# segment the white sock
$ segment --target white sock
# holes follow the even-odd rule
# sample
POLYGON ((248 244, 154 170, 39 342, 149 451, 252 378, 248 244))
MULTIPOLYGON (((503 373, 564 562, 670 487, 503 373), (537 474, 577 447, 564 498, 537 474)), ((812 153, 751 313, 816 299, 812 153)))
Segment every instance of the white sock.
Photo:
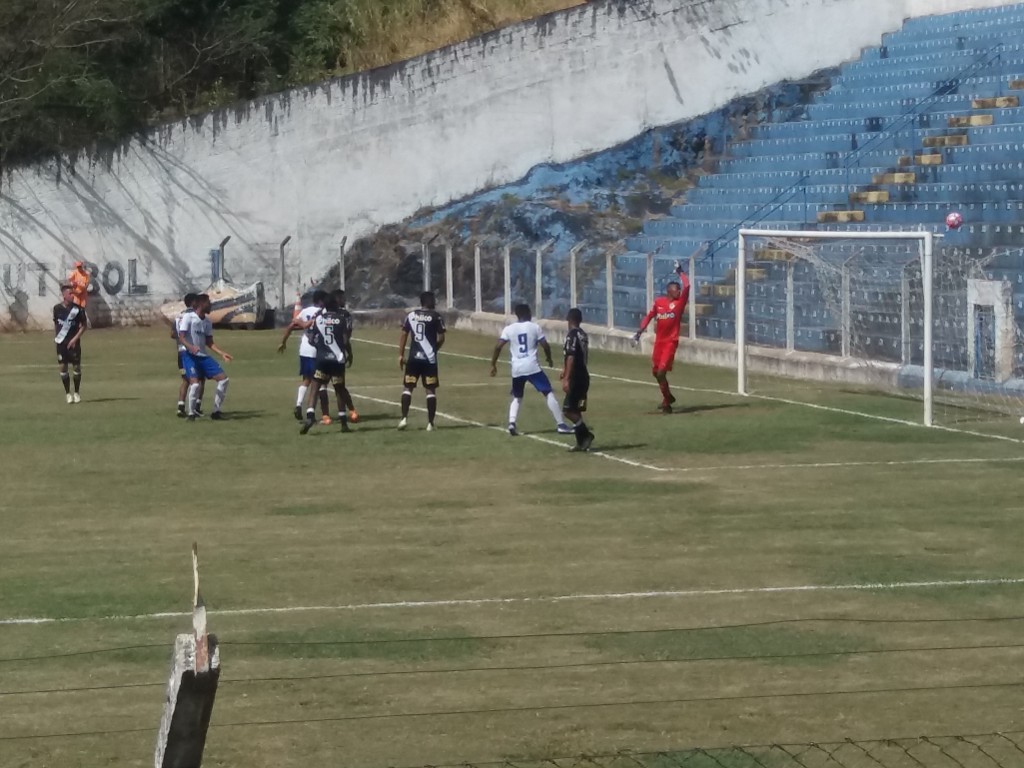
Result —
POLYGON ((308 389, 308 385, 303 384, 298 387, 298 394, 296 404, 297 408, 298 407, 302 406, 305 401, 308 389))
POLYGON ((548 408, 555 420, 556 424, 560 424, 563 423, 564 417, 560 406, 553 392, 549 392, 546 397, 546 403, 548 408))
POLYGON ((523 399, 513 397, 509 407, 509 423, 512 424, 516 423, 519 410, 523 399))
POLYGON ((187 396, 187 411, 188 415, 194 415, 196 412, 196 408, 198 396, 199 388, 200 387, 199 383, 193 383, 189 385, 187 396))
POLYGON ((214 411, 218 412, 221 411, 228 387, 229 379, 225 378, 217 383, 216 391, 214 401, 214 411))

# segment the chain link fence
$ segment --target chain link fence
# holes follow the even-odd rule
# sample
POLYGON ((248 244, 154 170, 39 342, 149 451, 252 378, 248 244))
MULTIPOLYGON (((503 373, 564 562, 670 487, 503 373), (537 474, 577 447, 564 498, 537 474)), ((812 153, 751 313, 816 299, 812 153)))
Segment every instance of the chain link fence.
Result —
POLYGON ((699 748, 680 751, 634 752, 535 759, 508 759, 500 761, 470 762, 418 767, 423 768, 580 768, 1018 768, 1024 765, 1024 732, 1006 732, 978 735, 946 736, 798 744, 782 744, 718 748, 699 748))

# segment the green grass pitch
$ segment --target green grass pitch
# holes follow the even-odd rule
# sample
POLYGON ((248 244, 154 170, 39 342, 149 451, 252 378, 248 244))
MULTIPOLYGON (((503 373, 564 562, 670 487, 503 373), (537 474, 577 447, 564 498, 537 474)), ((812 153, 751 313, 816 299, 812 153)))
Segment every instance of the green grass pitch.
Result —
MULTIPOLYGON (((297 351, 276 355, 277 333, 218 333, 218 343, 234 354, 226 421, 187 423, 174 417, 176 383, 172 344, 159 329, 90 331, 85 337, 83 403, 66 406, 46 334, 0 337, 0 460, 0 766, 150 766, 173 637, 190 629, 191 543, 198 541, 210 629, 220 637, 223 671, 204 763, 208 766, 411 766, 608 752, 1019 730, 1024 584, 994 580, 1023 578, 1021 445, 732 395, 734 373, 679 365, 673 375, 682 412, 661 416, 645 358, 593 351, 590 414, 597 455, 569 455, 540 398, 528 391, 519 426, 538 439, 505 435, 509 367, 489 378, 490 338, 452 332, 442 357, 439 430, 427 434, 422 410, 398 433, 397 331, 359 330, 350 382, 363 418, 350 435, 319 426, 303 438, 293 417, 297 351)), ((887 415, 916 419, 918 404, 816 387, 818 402, 856 411, 870 402, 887 415)))

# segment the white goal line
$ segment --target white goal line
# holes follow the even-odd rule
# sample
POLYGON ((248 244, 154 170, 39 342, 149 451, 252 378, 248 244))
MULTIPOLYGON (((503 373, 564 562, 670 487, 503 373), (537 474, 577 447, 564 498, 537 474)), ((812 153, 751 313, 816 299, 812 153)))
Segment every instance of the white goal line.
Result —
MULTIPOLYGON (((573 593, 560 595, 518 596, 356 603, 348 604, 242 608, 236 609, 207 609, 210 616, 239 616, 317 612, 342 612, 403 609, 420 609, 498 605, 554 604, 572 602, 624 601, 632 600, 702 598, 728 596, 847 592, 883 592, 1023 585, 1024 577, 1006 577, 947 580, 854 583, 833 585, 798 585, 614 592, 610 593, 573 593)), ((172 611, 142 614, 95 617, 33 617, 0 619, 0 626, 42 625, 68 623, 156 620, 192 616, 191 611, 172 611)))

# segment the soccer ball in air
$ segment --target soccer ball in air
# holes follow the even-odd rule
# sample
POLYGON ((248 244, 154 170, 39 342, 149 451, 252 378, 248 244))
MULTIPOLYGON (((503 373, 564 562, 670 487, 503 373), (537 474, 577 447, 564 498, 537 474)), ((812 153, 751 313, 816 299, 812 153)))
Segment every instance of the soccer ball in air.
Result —
POLYGON ((945 223, 948 230, 958 230, 962 225, 964 221, 962 214, 958 212, 950 212, 945 219, 945 223))

